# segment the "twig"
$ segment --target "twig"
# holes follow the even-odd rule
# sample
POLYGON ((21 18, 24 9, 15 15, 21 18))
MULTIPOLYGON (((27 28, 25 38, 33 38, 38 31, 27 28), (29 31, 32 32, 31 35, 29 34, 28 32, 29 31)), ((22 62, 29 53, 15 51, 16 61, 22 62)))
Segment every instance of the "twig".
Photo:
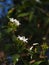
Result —
POLYGON ((29 63, 31 64, 35 62, 35 60, 31 60, 29 63))
POLYGON ((43 13, 47 16, 49 17, 49 13, 45 13, 47 12, 41 8, 36 6, 36 8, 37 8, 43 13))

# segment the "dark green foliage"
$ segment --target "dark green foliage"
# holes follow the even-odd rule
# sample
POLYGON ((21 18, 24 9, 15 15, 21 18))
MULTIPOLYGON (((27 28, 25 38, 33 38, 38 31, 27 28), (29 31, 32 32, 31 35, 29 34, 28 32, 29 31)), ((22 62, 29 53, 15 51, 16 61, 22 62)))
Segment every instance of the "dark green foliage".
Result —
POLYGON ((11 55, 12 57, 12 61, 13 59, 14 64, 19 65, 48 65, 47 62, 48 64, 48 60, 46 58, 48 57, 45 57, 45 53, 46 51, 49 47, 49 0, 39 0, 42 2, 40 3, 35 0, 14 0, 14 3, 15 5, 13 10, 11 9, 7 16, 8 17, 3 18, 3 20, 0 19, 0 49, 1 49, 5 51, 7 55, 11 55), (18 26, 10 21, 9 18, 13 18, 18 20, 18 22, 19 20, 21 24, 22 25, 18 26), (26 36, 24 37, 28 38, 28 43, 23 42, 23 41, 18 39, 17 37, 19 36, 17 35, 22 36, 26 36), (34 43, 39 43, 36 47, 36 44, 34 47, 33 44, 34 43), (36 61, 32 63, 29 62, 33 60, 34 60, 36 61), (33 48, 34 49, 30 50, 30 46, 31 48, 33 45, 33 48), (44 58, 41 58, 40 55, 44 56, 44 58), (42 39, 45 38, 47 39, 42 39))

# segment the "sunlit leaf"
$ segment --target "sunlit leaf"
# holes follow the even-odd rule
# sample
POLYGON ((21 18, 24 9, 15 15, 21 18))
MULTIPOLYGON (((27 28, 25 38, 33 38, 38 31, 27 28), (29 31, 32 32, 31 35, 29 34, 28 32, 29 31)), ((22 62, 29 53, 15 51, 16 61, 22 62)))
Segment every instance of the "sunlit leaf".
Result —
POLYGON ((38 61, 33 64, 31 65, 38 65, 43 61, 38 61))
POLYGON ((29 13, 21 13, 16 17, 24 17, 29 15, 29 13))

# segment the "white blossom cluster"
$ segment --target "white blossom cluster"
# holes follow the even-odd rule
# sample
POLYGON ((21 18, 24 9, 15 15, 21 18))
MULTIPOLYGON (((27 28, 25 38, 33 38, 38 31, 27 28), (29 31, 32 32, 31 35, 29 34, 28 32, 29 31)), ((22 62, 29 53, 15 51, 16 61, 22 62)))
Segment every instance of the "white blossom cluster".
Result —
POLYGON ((20 24, 20 23, 17 19, 11 18, 9 18, 10 22, 15 23, 18 27, 20 24))
POLYGON ((28 43, 28 38, 25 38, 25 36, 18 36, 17 38, 23 41, 24 42, 28 43))

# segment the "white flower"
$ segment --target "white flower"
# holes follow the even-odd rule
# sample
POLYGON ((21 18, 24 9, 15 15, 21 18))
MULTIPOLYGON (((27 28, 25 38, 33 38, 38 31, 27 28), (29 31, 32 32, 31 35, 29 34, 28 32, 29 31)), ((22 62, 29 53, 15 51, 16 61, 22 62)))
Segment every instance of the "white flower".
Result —
POLYGON ((40 0, 36 0, 36 2, 41 3, 41 1, 40 0))
POLYGON ((40 43, 33 43, 33 45, 38 45, 40 43))
POLYGON ((11 22, 14 22, 14 19, 13 18, 9 18, 11 22))
POLYGON ((17 19, 11 18, 9 18, 11 22, 15 23, 18 27, 20 24, 20 23, 17 19))
POLYGON ((21 40, 22 40, 22 41, 27 43, 28 42, 28 38, 25 38, 25 36, 18 36, 17 38, 21 40))
POLYGON ((33 46, 31 46, 30 49, 31 51, 33 48, 33 46))
POLYGON ((15 19, 14 21, 19 27, 20 23, 19 21, 15 19))

